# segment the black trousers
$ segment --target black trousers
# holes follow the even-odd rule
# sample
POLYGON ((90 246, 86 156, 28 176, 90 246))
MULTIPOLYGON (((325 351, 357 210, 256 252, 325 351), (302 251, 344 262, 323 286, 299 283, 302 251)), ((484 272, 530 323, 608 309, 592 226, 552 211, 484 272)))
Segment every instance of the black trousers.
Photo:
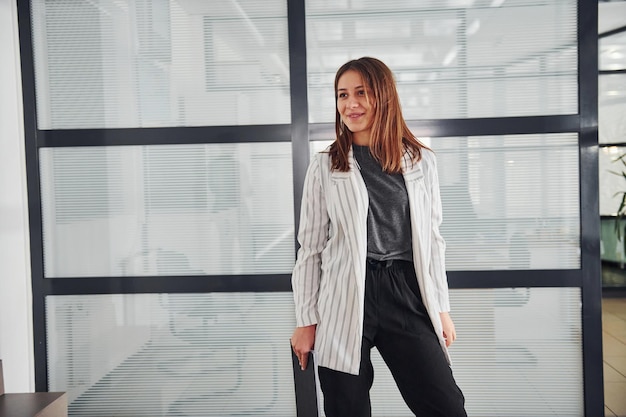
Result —
POLYGON ((413 264, 405 261, 385 261, 379 262, 368 259, 366 278, 364 327, 360 375, 353 375, 322 367, 318 369, 319 379, 324 397, 324 410, 327 417, 371 417, 371 406, 369 392, 373 383, 374 373, 370 357, 371 348, 375 345, 390 370, 404 400, 411 411, 418 417, 466 417, 463 394, 456 383, 422 301, 413 264))

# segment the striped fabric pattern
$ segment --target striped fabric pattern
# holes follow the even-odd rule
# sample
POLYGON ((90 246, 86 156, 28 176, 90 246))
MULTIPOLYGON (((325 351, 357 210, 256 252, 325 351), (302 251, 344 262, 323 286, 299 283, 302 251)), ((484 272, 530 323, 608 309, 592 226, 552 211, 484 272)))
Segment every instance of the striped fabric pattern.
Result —
MULTIPOLYGON (((304 186, 298 239, 300 246, 292 277, 292 284, 296 309, 296 321, 298 326, 317 324, 315 347, 317 365, 358 375, 362 334, 365 285, 365 268, 367 248, 367 226, 368 192, 350 149, 350 170, 346 172, 332 171, 329 154, 323 151, 314 157, 308 169, 304 186)), ((403 170, 410 206, 414 262, 424 302, 446 355, 439 312, 449 311, 447 279, 445 271, 445 243, 440 235, 441 207, 435 157, 432 152, 424 151, 421 162, 412 163, 407 153, 403 161, 403 170)))

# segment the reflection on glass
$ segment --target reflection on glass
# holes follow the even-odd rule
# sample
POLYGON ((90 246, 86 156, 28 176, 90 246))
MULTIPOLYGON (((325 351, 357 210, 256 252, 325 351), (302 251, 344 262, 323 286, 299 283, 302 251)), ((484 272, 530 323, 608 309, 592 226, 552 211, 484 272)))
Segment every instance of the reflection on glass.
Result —
POLYGON ((46 300, 49 390, 68 392, 69 414, 74 417, 115 416, 174 416, 207 417, 213 416, 292 417, 296 415, 290 347, 287 342, 295 325, 291 293, 212 293, 208 294, 160 294, 49 296, 46 300))
POLYGON ((621 202, 621 193, 626 191, 626 186, 624 178, 621 174, 626 168, 619 159, 622 155, 626 154, 626 147, 622 146, 607 146, 599 148, 599 184, 600 182, 599 192, 600 214, 606 216, 615 216, 618 210, 621 202))
POLYGON ((93 1, 57 0, 33 0, 32 5, 33 39, 37 92, 38 128, 45 129, 276 124, 290 122, 289 69, 286 2, 277 0, 258 2, 208 2, 184 0, 158 1, 146 0, 128 1, 106 0, 93 1))
POLYGON ((460 336, 451 350, 455 376, 466 397, 468 415, 501 417, 534 416, 546 415, 546 411, 550 409, 550 415, 567 417, 584 415, 583 402, 582 337, 580 288, 504 288, 480 290, 467 289, 450 291, 452 314, 460 336))
MULTIPOLYGON (((46 302, 49 390, 68 391, 70 416, 91 417, 98 415, 194 416, 201 417, 232 415, 256 417, 295 417, 295 403, 289 345, 285 343, 293 328, 293 305, 290 293, 215 293, 211 294, 161 294, 48 296, 46 302)), ((451 306, 459 337, 451 352, 456 379, 466 395, 468 415, 503 417, 543 415, 547 409, 554 410, 552 415, 565 417, 583 415, 580 289, 576 288, 514 288, 510 289, 451 289, 451 306)), ((373 360, 377 377, 372 391, 373 415, 409 416, 388 371, 374 351, 373 360)))
MULTIPOLYGON (((575 269, 580 267, 579 196, 579 171, 577 134, 560 134, 428 138, 424 141, 436 152, 437 157, 444 218, 441 231, 447 243, 446 262, 447 270, 536 269, 575 269)), ((311 143, 311 155, 322 150, 331 142, 316 141, 311 143)))
POLYGON ((579 182, 578 143, 576 134, 553 134, 547 135, 521 135, 456 138, 434 138, 431 145, 438 157, 444 220, 441 230, 447 242, 447 268, 452 270, 512 269, 575 269, 580 267, 579 220, 579 182))
POLYGON ((306 3, 307 52, 310 122, 329 122, 334 120, 333 82, 335 71, 348 60, 367 55, 382 59, 395 72, 405 118, 409 120, 441 118, 493 117, 576 113, 578 109, 577 86, 577 70, 576 1, 566 0, 536 3, 518 1, 492 2, 390 1, 361 0, 353 2, 326 2, 310 1, 306 3))
POLYGON ((230 144, 67 148, 46 148, 41 150, 42 193, 45 277, 136 276, 173 275, 212 275, 290 273, 294 261, 293 238, 293 193, 290 143, 230 144))
POLYGON ((598 130, 600 143, 607 144, 613 143, 618 144, 626 143, 626 74, 604 74, 599 76, 599 82, 598 86, 599 90, 599 126, 598 130))
POLYGON ((617 223, 615 216, 603 216, 601 219, 601 234, 600 251, 602 263, 602 284, 603 288, 626 288, 626 246, 625 242, 626 238, 626 221, 623 219, 617 223))
MULTIPOLYGON (((580 293, 579 288, 504 288, 500 289, 453 289, 450 293, 452 313, 459 337, 450 350, 455 378, 466 397, 466 408, 469 416, 510 417, 548 415, 562 417, 583 416, 583 379, 581 339, 582 335, 580 293)), ((392 376, 377 351, 373 349, 372 360, 376 377, 371 391, 373 416, 412 416, 398 392, 392 376)))
POLYGON ((615 35, 602 38, 599 41, 599 70, 621 70, 626 69, 626 31, 615 35))

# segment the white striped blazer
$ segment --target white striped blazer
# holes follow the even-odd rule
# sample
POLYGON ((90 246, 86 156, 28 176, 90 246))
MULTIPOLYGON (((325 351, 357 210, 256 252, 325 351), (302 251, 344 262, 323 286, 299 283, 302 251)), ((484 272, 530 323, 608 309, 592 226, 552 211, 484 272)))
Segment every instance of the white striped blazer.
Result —
MULTIPOLYGON (((350 170, 346 172, 331 171, 330 156, 326 151, 315 155, 307 171, 304 184, 298 240, 300 245, 292 277, 297 327, 316 324, 315 359, 318 365, 353 374, 358 374, 360 361, 366 272, 368 192, 350 148, 349 157, 350 170)), ((409 198, 414 266, 423 300, 443 350, 449 360, 439 313, 450 311, 445 260, 445 243, 439 232, 442 215, 438 177, 434 153, 423 149, 421 162, 413 163, 406 152, 403 161, 403 173, 409 198)))

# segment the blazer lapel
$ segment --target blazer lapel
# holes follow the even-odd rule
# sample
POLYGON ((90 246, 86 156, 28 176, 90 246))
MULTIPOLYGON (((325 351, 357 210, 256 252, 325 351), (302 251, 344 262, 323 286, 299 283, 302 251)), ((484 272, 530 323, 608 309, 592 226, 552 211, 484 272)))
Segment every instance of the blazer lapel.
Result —
POLYGON ((360 294, 364 294, 365 260, 367 253, 367 215, 369 206, 367 189, 353 156, 352 148, 349 154, 350 171, 346 172, 331 171, 331 184, 333 191, 332 200, 338 227, 342 228, 350 250, 353 254, 355 276, 357 280, 357 285, 361 288, 360 294))
MULTIPOLYGON (((425 262, 424 253, 429 240, 428 236, 430 229, 429 221, 430 217, 430 205, 425 187, 425 180, 421 162, 413 162, 406 151, 403 157, 403 174, 405 181, 409 201, 412 235, 413 255, 416 271, 420 272, 424 270, 425 262)), ((418 273, 418 277, 423 274, 418 273)))

